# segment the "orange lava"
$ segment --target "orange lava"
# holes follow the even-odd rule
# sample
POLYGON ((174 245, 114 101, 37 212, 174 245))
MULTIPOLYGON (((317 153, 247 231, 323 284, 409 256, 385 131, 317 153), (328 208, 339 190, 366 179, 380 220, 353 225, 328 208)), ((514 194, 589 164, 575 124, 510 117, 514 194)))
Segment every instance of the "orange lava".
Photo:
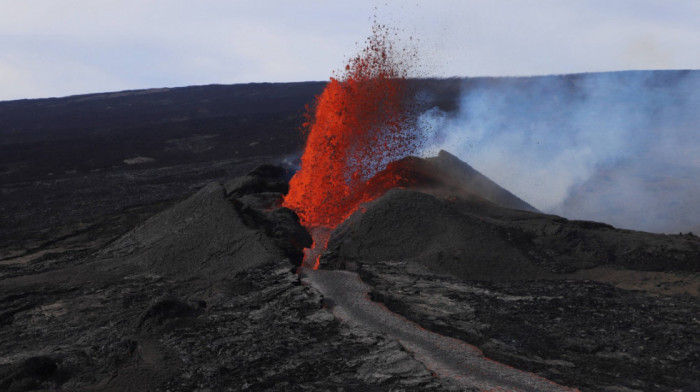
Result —
POLYGON ((290 190, 284 201, 284 205, 296 211, 303 225, 310 230, 317 227, 332 229, 352 214, 363 203, 371 200, 401 182, 400 176, 388 174, 376 179, 369 180, 390 163, 418 151, 420 140, 420 133, 416 125, 416 106, 407 82, 408 68, 412 55, 408 50, 397 51, 390 40, 390 32, 386 27, 374 24, 372 36, 367 40, 367 47, 347 64, 341 77, 331 78, 323 93, 316 99, 315 108, 307 113, 309 122, 304 125, 309 134, 301 161, 301 168, 290 181, 290 190))
POLYGON ((309 267, 315 270, 319 269, 320 259, 324 250, 326 249, 329 239, 330 239, 331 229, 323 227, 316 227, 309 230, 313 240, 312 247, 304 249, 304 258, 301 266, 307 268, 309 267))

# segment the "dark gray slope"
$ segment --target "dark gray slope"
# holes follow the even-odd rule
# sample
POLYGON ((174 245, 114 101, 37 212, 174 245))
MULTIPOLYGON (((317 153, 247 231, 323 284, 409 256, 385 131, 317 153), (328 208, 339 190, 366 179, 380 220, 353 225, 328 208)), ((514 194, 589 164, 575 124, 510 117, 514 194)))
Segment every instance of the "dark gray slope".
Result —
POLYGON ((700 391, 699 345, 700 325, 694 315, 700 314, 699 298, 686 295, 658 295, 642 291, 622 290, 603 283, 572 279, 548 280, 472 281, 435 274, 413 263, 399 261, 364 263, 359 272, 364 282, 372 286, 371 298, 428 330, 464 341, 479 347, 487 357, 523 370, 533 372, 561 384, 578 388, 582 391, 700 391))
POLYGON ((537 209, 502 187, 476 170, 468 164, 446 151, 441 150, 437 156, 425 159, 430 163, 436 166, 438 170, 443 171, 445 175, 450 177, 455 183, 459 183, 463 187, 472 191, 487 200, 493 203, 507 208, 539 212, 537 209))
POLYGON ((696 272, 700 270, 700 238, 690 235, 664 235, 616 229, 600 222, 570 221, 559 217, 532 212, 499 207, 482 199, 439 198, 417 191, 393 189, 380 198, 366 205, 364 211, 356 213, 332 233, 327 253, 321 260, 328 266, 335 267, 352 262, 371 263, 376 261, 401 260, 423 264, 435 272, 446 273, 468 280, 497 280, 547 278, 555 274, 603 265, 649 271, 677 271, 696 272))
POLYGON ((525 252, 512 245, 512 231, 485 221, 480 216, 461 213, 454 205, 427 194, 408 190, 392 189, 379 199, 367 204, 364 212, 355 214, 335 230, 331 237, 328 248, 330 252, 323 259, 347 262, 355 261, 366 263, 383 260, 405 260, 426 265, 437 272, 446 273, 469 279, 510 279, 540 276, 546 272, 539 268, 525 252))
POLYGON ((224 184, 211 183, 184 201, 154 216, 138 227, 125 234, 99 252, 99 257, 103 259, 116 259, 139 267, 150 272, 165 276, 194 277, 233 273, 280 260, 296 265, 301 263, 303 248, 311 245, 311 239, 294 212, 280 205, 283 196, 288 190, 287 182, 289 174, 285 168, 271 165, 262 165, 244 176, 236 178, 224 184))
POLYGON ((302 285, 291 263, 303 246, 311 246, 311 240, 292 211, 276 206, 286 185, 284 168, 264 166, 225 185, 213 184, 152 218, 97 253, 50 254, 34 261, 12 265, 16 274, 0 277, 0 391, 40 390, 91 391, 145 391, 244 390, 256 391, 399 390, 456 391, 454 383, 436 378, 395 341, 382 334, 338 323, 325 308, 317 290, 302 285))
MULTIPOLYGON (((190 198, 157 215, 115 241, 101 252, 51 252, 32 260, 5 259, 0 274, 0 390, 60 389, 74 391, 136 391, 241 390, 461 390, 450 379, 437 378, 410 353, 385 333, 332 319, 316 289, 302 285, 290 264, 311 241, 291 211, 277 206, 286 189, 284 169, 266 166, 223 185, 211 184, 190 198)), ((533 212, 503 208, 477 195, 443 199, 413 191, 396 189, 386 194, 337 230, 327 259, 344 265, 359 264, 360 275, 373 285, 371 296, 424 327, 468 342, 476 336, 487 356, 559 380, 563 385, 615 387, 611 379, 619 373, 628 389, 671 391, 673 386, 696 386, 697 374, 687 369, 697 362, 696 325, 686 315, 696 313, 696 300, 664 299, 619 292, 604 285, 558 280, 522 280, 529 277, 551 276, 563 266, 585 264, 600 257, 598 244, 590 239, 631 236, 639 241, 615 248, 633 260, 694 244, 698 239, 688 236, 641 237, 594 222, 574 222, 533 212), (383 261, 403 257, 403 270, 383 261), (479 285, 464 282, 477 276, 491 281, 479 285), (673 340, 668 353, 658 354, 667 340, 673 340), (638 375, 645 372, 658 377, 654 383, 638 375), (655 344, 638 344, 645 339, 656 339, 655 344), (595 367, 582 365, 597 360, 595 367), (411 272, 422 268, 420 277, 411 272)), ((451 368, 449 359, 435 369, 451 368)), ((330 307, 335 293, 324 301, 330 307)))
POLYGON ((700 238, 692 235, 663 235, 617 229, 604 223, 568 220, 560 217, 519 209, 506 208, 486 199, 469 187, 456 186, 443 178, 444 171, 432 176, 421 161, 414 160, 409 166, 418 169, 424 184, 436 184, 436 188, 393 189, 372 202, 336 228, 320 263, 323 269, 344 268, 355 270, 372 288, 369 297, 424 328, 477 346, 490 358, 520 369, 525 369, 562 384, 588 391, 691 391, 700 386, 700 376, 694 366, 700 354, 696 339, 698 324, 686 316, 697 313, 697 298, 689 296, 660 296, 656 293, 622 290, 609 284, 576 278, 568 272, 603 266, 633 277, 640 271, 655 271, 661 275, 676 276, 696 282, 700 264, 700 238))
POLYGON ((59 284, 40 277, 20 287, 5 281, 0 286, 2 304, 0 332, 0 390, 11 392, 38 390, 84 391, 181 392, 200 390, 223 391, 384 391, 388 390, 431 391, 461 390, 444 380, 436 378, 397 343, 382 334, 340 324, 321 304, 321 296, 315 289, 303 286, 286 261, 278 261, 231 274, 224 272, 207 281, 166 278, 154 274, 126 273, 107 281, 95 281, 89 269, 76 278, 74 285, 59 284))
POLYGON ((347 324, 354 325, 387 335, 397 340, 418 359, 437 375, 454 379, 467 389, 523 391, 569 391, 573 389, 563 387, 547 380, 484 358, 478 349, 459 340, 440 335, 425 329, 390 311, 384 306, 369 299, 367 294, 372 288, 362 282, 357 274, 346 271, 305 270, 303 281, 320 291, 331 306, 334 315, 347 324))
POLYGON ((101 252, 101 257, 120 258, 160 275, 183 275, 231 273, 285 258, 283 252, 267 237, 247 226, 230 201, 226 199, 223 186, 214 183, 209 185, 181 203, 153 217, 139 227, 121 237, 101 252))

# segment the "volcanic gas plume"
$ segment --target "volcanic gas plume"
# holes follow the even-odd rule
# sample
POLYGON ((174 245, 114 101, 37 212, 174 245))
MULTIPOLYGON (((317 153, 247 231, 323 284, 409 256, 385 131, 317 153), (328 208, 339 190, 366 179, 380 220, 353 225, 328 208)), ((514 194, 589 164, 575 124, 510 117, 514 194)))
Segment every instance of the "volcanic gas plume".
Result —
MULTIPOLYGON (((398 49, 390 39, 393 31, 385 26, 375 24, 370 38, 366 40, 367 45, 358 56, 351 59, 338 77, 332 77, 322 94, 317 97, 314 107, 307 111, 308 122, 304 124, 308 137, 301 161, 301 168, 291 180, 289 192, 284 201, 284 205, 296 211, 300 217, 302 223, 311 233, 327 232, 347 218, 363 203, 375 198, 396 185, 402 179, 397 175, 383 176, 382 181, 369 183, 369 179, 391 162, 419 151, 422 139, 417 120, 418 112, 413 93, 406 80, 416 53, 406 49, 398 49)), ((319 244, 319 235, 315 235, 315 246, 319 244)))

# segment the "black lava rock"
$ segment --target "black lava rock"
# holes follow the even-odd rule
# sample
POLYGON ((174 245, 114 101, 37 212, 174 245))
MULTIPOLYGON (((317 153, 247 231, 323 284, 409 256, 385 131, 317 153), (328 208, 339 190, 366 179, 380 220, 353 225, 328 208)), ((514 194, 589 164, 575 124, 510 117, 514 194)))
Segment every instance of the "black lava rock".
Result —
POLYGON ((166 320, 180 318, 196 317, 206 310, 206 302, 203 300, 195 300, 188 303, 170 295, 156 299, 150 307, 144 313, 138 322, 137 329, 141 329, 148 322, 152 322, 156 325, 162 325, 166 320))
POLYGON ((17 392, 35 390, 46 381, 54 377, 58 370, 59 366, 56 360, 47 356, 38 356, 28 358, 14 366, 4 370, 0 369, 0 390, 11 392, 17 392))

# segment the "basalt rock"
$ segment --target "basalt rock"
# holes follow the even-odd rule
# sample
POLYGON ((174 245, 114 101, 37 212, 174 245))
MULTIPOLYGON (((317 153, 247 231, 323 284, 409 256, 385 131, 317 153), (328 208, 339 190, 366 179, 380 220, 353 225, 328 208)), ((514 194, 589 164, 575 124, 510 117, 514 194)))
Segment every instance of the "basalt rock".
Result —
POLYGON ((600 222, 574 221, 530 211, 506 208, 486 199, 474 190, 443 188, 440 192, 394 189, 365 206, 334 230, 321 261, 321 268, 344 268, 357 271, 365 282, 372 286, 371 298, 426 329, 476 345, 490 358, 540 375, 556 382, 588 391, 690 391, 700 387, 700 374, 694 367, 700 359, 700 349, 694 338, 700 331, 695 319, 690 320, 687 315, 698 313, 697 291, 668 290, 661 285, 678 284, 684 280, 698 286, 700 243, 695 236, 683 235, 673 236, 621 230, 600 222), (658 280, 656 284, 631 286, 637 290, 624 289, 608 277, 613 271, 618 280, 658 280))
POLYGON ((190 198, 151 218, 139 227, 121 237, 100 252, 102 258, 127 260, 150 272, 165 276, 192 275, 210 276, 228 271, 232 273, 258 265, 285 258, 298 265, 301 261, 303 248, 311 245, 311 239, 293 212, 276 204, 282 193, 275 193, 274 190, 283 190, 285 169, 268 165, 256 169, 248 175, 231 181, 225 186, 214 183, 209 184, 190 198))
POLYGON ((684 235, 664 235, 617 229, 604 223, 568 220, 560 217, 529 211, 505 208, 477 196, 465 198, 463 193, 434 195, 412 190, 392 189, 380 198, 365 205, 363 209, 338 226, 331 236, 327 251, 320 262, 330 267, 340 267, 341 263, 372 262, 382 260, 402 260, 420 263, 439 273, 449 273, 465 279, 505 279, 546 278, 553 275, 601 266, 613 266, 643 271, 665 271, 700 272, 700 238, 684 235))
POLYGON ((545 273, 526 252, 513 244, 522 234, 514 230, 486 221, 480 217, 461 213, 454 205, 427 194, 410 190, 392 189, 379 199, 367 204, 364 211, 356 213, 333 232, 328 245, 328 252, 322 259, 322 265, 335 266, 339 262, 351 262, 370 263, 382 260, 404 260, 422 264, 439 273, 449 273, 460 277, 474 279, 502 279, 538 276, 545 273))
POLYGON ((238 197, 246 195, 266 193, 268 192, 286 194, 289 189, 289 180, 291 176, 289 170, 279 166, 266 164, 257 167, 245 176, 239 177, 230 181, 225 184, 226 195, 230 197, 238 197))
POLYGON ((17 391, 34 390, 98 391, 285 390, 325 391, 330 390, 459 390, 454 381, 438 379, 397 342, 382 335, 338 322, 324 306, 319 292, 302 284, 289 261, 293 253, 311 244, 294 211, 276 206, 268 195, 275 192, 278 170, 268 167, 253 173, 261 179, 272 179, 272 184, 245 188, 227 195, 224 186, 212 183, 189 198, 155 215, 96 253, 61 254, 68 259, 57 266, 51 254, 33 264, 47 264, 37 274, 21 274, 1 280, 0 291, 3 324, 0 333, 0 389, 17 391))
POLYGON ((279 247, 294 265, 299 266, 303 258, 303 249, 312 246, 312 239, 307 230, 301 226, 298 215, 293 211, 285 207, 261 210, 245 203, 245 200, 239 199, 232 199, 232 203, 234 207, 239 213, 248 227, 254 229, 263 230, 269 238, 271 238, 274 244, 279 247))
POLYGON ((17 392, 34 390, 51 379, 58 379, 62 376, 59 371, 59 364, 55 359, 47 356, 37 356, 28 358, 13 366, 4 370, 0 370, 0 389, 9 392, 17 392))
POLYGON ((276 246, 270 238, 245 224, 244 219, 225 196, 223 187, 213 182, 188 199, 146 221, 143 225, 126 234, 101 251, 101 257, 119 260, 134 264, 146 271, 165 276, 211 276, 224 273, 232 273, 276 260, 285 258, 284 252, 276 246))
MULTIPOLYGON (((117 236, 97 252, 86 249, 47 252, 0 269, 0 386, 1 390, 132 391, 248 390, 406 390, 437 391, 470 389, 454 380, 436 375, 388 335, 364 329, 350 320, 336 320, 328 310, 334 302, 303 283, 295 273, 302 249, 312 242, 293 211, 279 207, 288 173, 283 169, 267 165, 222 185, 214 182, 117 236)), ((336 228, 321 268, 353 268, 372 287, 371 298, 427 329, 477 345, 488 357, 585 391, 691 391, 700 388, 698 337, 697 297, 661 290, 635 291, 571 274, 597 271, 591 267, 617 268, 616 274, 674 272, 667 276, 697 283, 697 236, 665 236, 619 230, 603 223, 574 221, 526 210, 506 208, 478 192, 479 188, 495 190, 510 203, 518 200, 485 183, 470 188, 444 174, 434 177, 435 162, 423 165, 424 189, 393 189, 336 228)), ((401 164, 419 162, 415 157, 401 164)))
POLYGON ((282 198, 288 191, 289 172, 282 167, 271 165, 262 165, 250 172, 247 176, 231 181, 225 185, 227 197, 248 227, 257 230, 264 230, 267 236, 272 239, 275 245, 279 247, 295 266, 299 266, 303 258, 303 249, 312 246, 312 239, 305 228, 301 226, 299 218, 295 212, 285 207, 281 207, 282 198))
POLYGON ((466 280, 448 276, 436 276, 424 267, 402 261, 364 263, 359 271, 364 281, 373 286, 372 299, 383 303, 390 309, 430 330, 477 345, 490 358, 540 375, 556 382, 586 391, 692 391, 700 388, 700 373, 696 365, 700 359, 700 347, 696 342, 700 327, 693 315, 700 313, 700 306, 696 298, 688 296, 668 296, 639 291, 622 290, 605 283, 573 279, 486 281, 466 280))
POLYGON ((140 329, 149 324, 153 324, 156 326, 160 326, 169 319, 186 318, 196 317, 204 312, 206 308, 206 301, 199 299, 193 300, 189 303, 171 295, 166 295, 156 299, 144 314, 140 318, 136 329, 140 329))

